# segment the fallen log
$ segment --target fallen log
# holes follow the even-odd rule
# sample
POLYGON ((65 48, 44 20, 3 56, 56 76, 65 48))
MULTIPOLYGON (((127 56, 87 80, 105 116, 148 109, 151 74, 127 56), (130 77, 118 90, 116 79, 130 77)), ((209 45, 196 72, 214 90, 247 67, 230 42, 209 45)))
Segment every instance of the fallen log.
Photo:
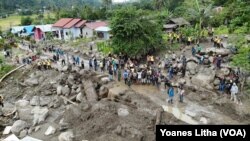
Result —
POLYGON ((66 97, 64 96, 60 96, 61 98, 74 105, 78 106, 78 104, 72 101, 66 97))
POLYGON ((0 83, 6 78, 14 72, 21 68, 25 66, 25 65, 26 64, 22 65, 12 70, 6 74, 0 79, 0 83))

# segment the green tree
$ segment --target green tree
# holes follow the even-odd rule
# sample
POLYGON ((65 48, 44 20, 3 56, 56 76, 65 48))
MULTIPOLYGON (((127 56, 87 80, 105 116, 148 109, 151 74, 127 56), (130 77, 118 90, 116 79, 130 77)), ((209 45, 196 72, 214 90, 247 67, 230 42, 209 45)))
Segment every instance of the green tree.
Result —
POLYGON ((160 10, 162 10, 165 6, 166 8, 167 2, 167 0, 153 0, 153 2, 155 9, 160 10))
POLYGON ((112 17, 111 20, 111 25, 113 37, 112 40, 112 46, 114 50, 115 54, 120 52, 125 53, 132 57, 139 55, 144 55, 150 51, 151 51, 160 47, 161 46, 162 36, 162 26, 157 19, 153 19, 152 17, 145 16, 148 14, 144 12, 146 11, 141 10, 137 10, 133 7, 124 7, 120 9, 119 9, 114 12, 112 17))
POLYGON ((33 20, 32 18, 28 16, 29 17, 22 17, 21 20, 21 25, 31 25, 33 20))
POLYGON ((110 8, 112 4, 112 0, 102 0, 103 4, 106 8, 107 9, 109 9, 110 8))

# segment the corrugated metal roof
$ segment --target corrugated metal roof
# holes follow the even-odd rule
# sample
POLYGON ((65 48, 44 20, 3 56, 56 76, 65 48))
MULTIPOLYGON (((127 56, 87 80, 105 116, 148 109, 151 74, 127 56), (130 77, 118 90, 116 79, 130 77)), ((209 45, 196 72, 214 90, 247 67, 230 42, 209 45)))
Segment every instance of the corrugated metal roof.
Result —
POLYGON ((11 33, 15 34, 21 32, 23 30, 24 26, 14 26, 16 27, 11 27, 11 33))
POLYGON ((63 18, 61 19, 54 24, 53 23, 53 27, 63 27, 71 21, 74 19, 72 18, 63 18))
POLYGON ((49 24, 45 25, 38 25, 34 27, 37 28, 41 29, 41 31, 45 32, 49 32, 56 31, 56 30, 52 28, 52 24, 49 24))
POLYGON ((167 24, 162 26, 165 28, 168 29, 176 28, 177 24, 167 24))
POLYGON ((64 28, 70 28, 76 25, 81 19, 74 19, 72 20, 63 27, 64 28))
POLYGON ((88 20, 84 20, 80 21, 79 23, 77 23, 75 27, 78 28, 83 27, 87 21, 88 20))
POLYGON ((102 26, 97 28, 96 27, 95 31, 103 32, 107 32, 112 30, 108 27, 106 26, 102 26))
POLYGON ((86 27, 90 28, 91 29, 95 29, 102 26, 107 26, 107 23, 105 22, 92 22, 90 23, 86 23, 86 27))

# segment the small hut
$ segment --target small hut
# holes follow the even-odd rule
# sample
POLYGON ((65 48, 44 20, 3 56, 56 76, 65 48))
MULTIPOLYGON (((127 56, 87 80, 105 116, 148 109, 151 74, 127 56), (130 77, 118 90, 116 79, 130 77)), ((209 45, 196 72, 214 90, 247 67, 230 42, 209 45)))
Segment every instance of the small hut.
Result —
POLYGON ((178 27, 182 27, 190 25, 190 23, 188 21, 181 17, 177 18, 173 18, 168 21, 164 26, 163 24, 164 31, 168 32, 172 32, 176 30, 178 27))

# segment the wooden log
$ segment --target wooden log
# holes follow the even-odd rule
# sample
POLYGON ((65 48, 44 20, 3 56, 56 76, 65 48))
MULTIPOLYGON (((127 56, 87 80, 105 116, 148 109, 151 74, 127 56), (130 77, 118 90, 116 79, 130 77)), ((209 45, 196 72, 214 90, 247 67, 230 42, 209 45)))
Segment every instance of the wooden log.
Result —
POLYGON ((25 66, 25 65, 26 64, 22 65, 12 70, 6 74, 0 79, 0 83, 6 78, 14 72, 21 68, 25 66))
POLYGON ((78 104, 72 101, 66 97, 64 96, 60 96, 61 98, 74 105, 78 106, 78 104))

